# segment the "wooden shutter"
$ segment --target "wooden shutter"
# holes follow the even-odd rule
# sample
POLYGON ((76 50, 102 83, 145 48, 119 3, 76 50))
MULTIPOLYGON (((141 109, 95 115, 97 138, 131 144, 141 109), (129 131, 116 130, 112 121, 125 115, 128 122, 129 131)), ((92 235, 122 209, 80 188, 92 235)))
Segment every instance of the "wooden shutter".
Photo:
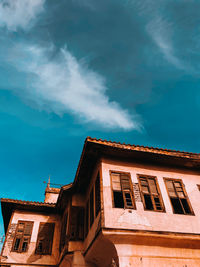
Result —
POLYGON ((28 246, 30 242, 31 234, 32 234, 33 222, 25 221, 19 221, 17 227, 15 235, 15 239, 14 240, 12 250, 18 252, 25 252, 28 250, 28 246))
POLYGON ((36 254, 41 254, 45 255, 51 254, 52 248, 53 239, 55 224, 53 223, 40 223, 36 248, 36 254))
POLYGON ((182 180, 178 179, 171 179, 165 178, 166 188, 167 186, 168 195, 169 195, 173 210, 175 214, 194 214, 188 197, 186 191, 182 182, 182 180))
POLYGON ((143 204, 145 209, 145 210, 164 211, 164 206, 159 188, 157 181, 155 176, 147 176, 139 175, 139 183, 142 195, 143 204))
POLYGON ((134 204, 133 195, 132 187, 130 179, 130 176, 127 174, 125 174, 121 173, 120 176, 121 186, 123 194, 125 208, 134 208, 134 204))

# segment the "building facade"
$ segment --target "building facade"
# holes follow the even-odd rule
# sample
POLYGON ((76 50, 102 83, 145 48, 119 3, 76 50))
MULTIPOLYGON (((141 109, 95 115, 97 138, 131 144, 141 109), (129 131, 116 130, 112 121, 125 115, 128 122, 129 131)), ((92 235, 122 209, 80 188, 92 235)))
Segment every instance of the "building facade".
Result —
POLYGON ((83 150, 77 170, 74 182, 57 189, 47 186, 45 193, 45 201, 41 203, 9 199, 1 199, 2 211, 6 236, 1 255, 0 266, 36 266, 111 267, 148 267, 152 266, 181 267, 200 266, 200 154, 123 144, 99 139, 99 140, 88 137, 85 142, 83 150))

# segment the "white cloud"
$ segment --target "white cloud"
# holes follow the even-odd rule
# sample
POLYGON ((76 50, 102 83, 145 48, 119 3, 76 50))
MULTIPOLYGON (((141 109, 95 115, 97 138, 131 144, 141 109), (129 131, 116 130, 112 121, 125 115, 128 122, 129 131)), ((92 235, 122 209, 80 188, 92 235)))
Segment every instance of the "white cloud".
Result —
POLYGON ((169 22, 163 18, 155 12, 154 17, 147 25, 147 31, 164 56, 167 61, 174 66, 179 69, 187 71, 190 71, 190 66, 184 62, 176 55, 176 51, 175 51, 172 39, 173 31, 174 26, 172 22, 169 22))
POLYGON ((5 27, 9 30, 11 31, 15 31, 19 28, 21 28, 24 30, 28 29, 31 25, 31 24, 38 14, 43 11, 45 0, 2 0, 0 3, 0 27, 5 27))
POLYGON ((49 48, 48 51, 36 46, 16 47, 17 52, 12 50, 15 55, 10 54, 10 63, 16 67, 20 72, 23 71, 29 77, 28 86, 24 95, 41 106, 46 108, 48 106, 49 110, 61 115, 65 113, 70 112, 81 118, 82 122, 92 122, 100 125, 106 128, 121 128, 127 130, 138 128, 138 124, 134 122, 126 110, 122 109, 119 104, 113 101, 110 101, 106 93, 107 89, 103 77, 91 70, 85 65, 81 64, 66 48, 61 49, 59 53, 53 57, 53 47, 49 48))

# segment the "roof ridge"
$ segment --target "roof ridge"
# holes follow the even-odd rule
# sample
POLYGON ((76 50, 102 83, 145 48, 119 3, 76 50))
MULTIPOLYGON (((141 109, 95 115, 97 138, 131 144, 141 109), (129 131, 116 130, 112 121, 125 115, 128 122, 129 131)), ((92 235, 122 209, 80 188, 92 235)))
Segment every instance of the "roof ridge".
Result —
POLYGON ((200 153, 191 152, 183 151, 172 149, 161 148, 149 146, 138 145, 132 144, 128 144, 114 141, 98 138, 100 139, 96 138, 95 138, 88 136, 86 139, 86 141, 92 141, 103 142, 107 143, 116 144, 124 146, 130 146, 136 148, 140 148, 149 149, 166 152, 178 153, 192 155, 198 155, 199 157, 200 153))
POLYGON ((55 205, 55 203, 49 203, 45 202, 35 201, 22 200, 16 199, 4 198, 0 198, 1 202, 3 200, 11 202, 15 202, 27 204, 37 204, 42 205, 40 204, 49 205, 55 205))

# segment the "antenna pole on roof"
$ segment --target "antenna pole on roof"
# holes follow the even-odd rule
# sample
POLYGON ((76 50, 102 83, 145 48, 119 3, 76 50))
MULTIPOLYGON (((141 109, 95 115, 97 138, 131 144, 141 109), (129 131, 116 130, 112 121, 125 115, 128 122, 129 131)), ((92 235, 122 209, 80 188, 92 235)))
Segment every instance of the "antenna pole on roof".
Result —
POLYGON ((49 177, 47 185, 48 189, 50 186, 50 174, 49 177))

